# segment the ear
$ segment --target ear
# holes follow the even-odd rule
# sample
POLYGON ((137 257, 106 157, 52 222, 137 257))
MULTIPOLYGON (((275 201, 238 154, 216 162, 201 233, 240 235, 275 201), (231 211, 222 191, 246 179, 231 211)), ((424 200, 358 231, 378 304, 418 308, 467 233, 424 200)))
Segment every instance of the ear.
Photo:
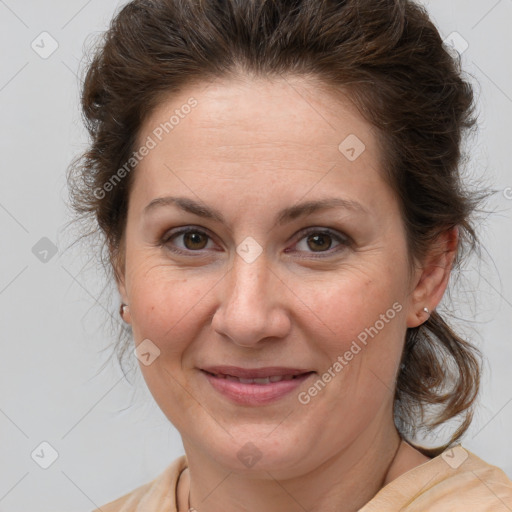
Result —
POLYGON ((125 304, 127 307, 120 309, 120 314, 123 320, 128 323, 131 323, 131 316, 129 310, 129 301, 125 283, 125 272, 123 243, 123 239, 121 242, 119 251, 114 252, 110 251, 110 258, 112 265, 117 288, 120 296, 120 300, 121 304, 125 304))
POLYGON ((457 252, 459 240, 459 234, 458 227, 454 227, 441 233, 433 243, 428 253, 415 273, 407 317, 407 327, 417 327, 426 321, 429 317, 429 313, 425 312, 423 308, 427 307, 430 313, 437 307, 441 300, 448 284, 450 275, 457 252))

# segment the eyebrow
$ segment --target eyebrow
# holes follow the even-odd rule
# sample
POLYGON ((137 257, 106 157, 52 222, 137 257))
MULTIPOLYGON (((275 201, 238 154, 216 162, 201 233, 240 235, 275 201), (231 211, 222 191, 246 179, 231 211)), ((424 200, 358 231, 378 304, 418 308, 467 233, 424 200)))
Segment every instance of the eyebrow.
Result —
MULTIPOLYGON (((278 213, 275 219, 275 224, 280 225, 303 216, 309 215, 317 211, 335 208, 343 208, 362 213, 368 213, 368 211, 358 202, 337 197, 333 197, 312 201, 308 201, 285 208, 278 213)), ((145 215, 154 210, 161 207, 175 206, 185 211, 201 217, 211 219, 226 224, 224 217, 219 211, 186 197, 177 197, 167 196, 157 198, 151 201, 144 209, 145 215)))

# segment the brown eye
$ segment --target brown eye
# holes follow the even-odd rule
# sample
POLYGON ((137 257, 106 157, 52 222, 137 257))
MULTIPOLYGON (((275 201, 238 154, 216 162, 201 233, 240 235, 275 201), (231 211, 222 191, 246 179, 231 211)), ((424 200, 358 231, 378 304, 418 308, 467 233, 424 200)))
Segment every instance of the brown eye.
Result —
POLYGON ((312 257, 326 257, 333 256, 338 253, 351 246, 351 238, 341 233, 326 229, 314 228, 303 233, 303 235, 295 245, 295 249, 290 252, 295 252, 304 253, 312 257))
POLYGON ((204 249, 207 243, 207 236, 203 233, 196 231, 190 231, 183 234, 183 241, 186 248, 190 250, 199 250, 204 249))
POLYGON ((165 235, 161 240, 160 244, 172 252, 183 255, 190 255, 194 252, 201 254, 202 249, 208 249, 208 243, 211 242, 211 237, 201 230, 194 228, 188 228, 186 229, 182 229, 170 234, 165 235))
POLYGON ((316 252, 320 251, 321 252, 330 248, 332 244, 332 238, 329 234, 323 233, 316 234, 310 235, 307 238, 308 247, 316 252))

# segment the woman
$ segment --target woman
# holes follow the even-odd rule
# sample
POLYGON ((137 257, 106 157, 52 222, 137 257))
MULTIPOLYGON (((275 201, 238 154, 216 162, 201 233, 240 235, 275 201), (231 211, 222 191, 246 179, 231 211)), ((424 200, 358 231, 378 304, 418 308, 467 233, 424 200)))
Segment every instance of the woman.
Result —
POLYGON ((120 314, 130 329, 143 376, 159 407, 181 434, 185 453, 153 481, 100 508, 104 511, 365 511, 512 511, 512 483, 503 472, 456 444, 470 424, 479 385, 479 353, 454 332, 437 311, 452 270, 478 241, 471 219, 480 198, 466 191, 459 177, 461 135, 475 124, 473 94, 424 9, 407 0, 193 0, 137 0, 127 4, 115 18, 91 64, 84 83, 83 107, 92 139, 90 149, 73 168, 73 193, 75 210, 96 220, 105 238, 108 257, 122 302, 120 314), (460 423, 454 434, 433 450, 413 444, 414 436, 455 419, 460 423))

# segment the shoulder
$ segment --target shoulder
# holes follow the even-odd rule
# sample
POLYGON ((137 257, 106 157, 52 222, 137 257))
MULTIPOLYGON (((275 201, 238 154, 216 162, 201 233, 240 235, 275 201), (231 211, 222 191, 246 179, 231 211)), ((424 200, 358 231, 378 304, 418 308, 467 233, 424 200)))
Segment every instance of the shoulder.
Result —
POLYGON ((425 512, 434 510, 438 512, 459 512, 470 510, 474 512, 509 512, 512 508, 512 482, 500 468, 489 464, 461 446, 457 446, 443 452, 429 461, 405 473, 382 488, 370 502, 358 512, 389 512, 399 510, 406 512, 425 512))
POLYGON ((185 454, 176 459, 161 473, 153 480, 140 486, 128 493, 94 510, 93 512, 160 512, 160 510, 167 510, 171 511, 175 510, 176 504, 176 490, 177 482, 181 473, 187 466, 187 460, 185 454))

